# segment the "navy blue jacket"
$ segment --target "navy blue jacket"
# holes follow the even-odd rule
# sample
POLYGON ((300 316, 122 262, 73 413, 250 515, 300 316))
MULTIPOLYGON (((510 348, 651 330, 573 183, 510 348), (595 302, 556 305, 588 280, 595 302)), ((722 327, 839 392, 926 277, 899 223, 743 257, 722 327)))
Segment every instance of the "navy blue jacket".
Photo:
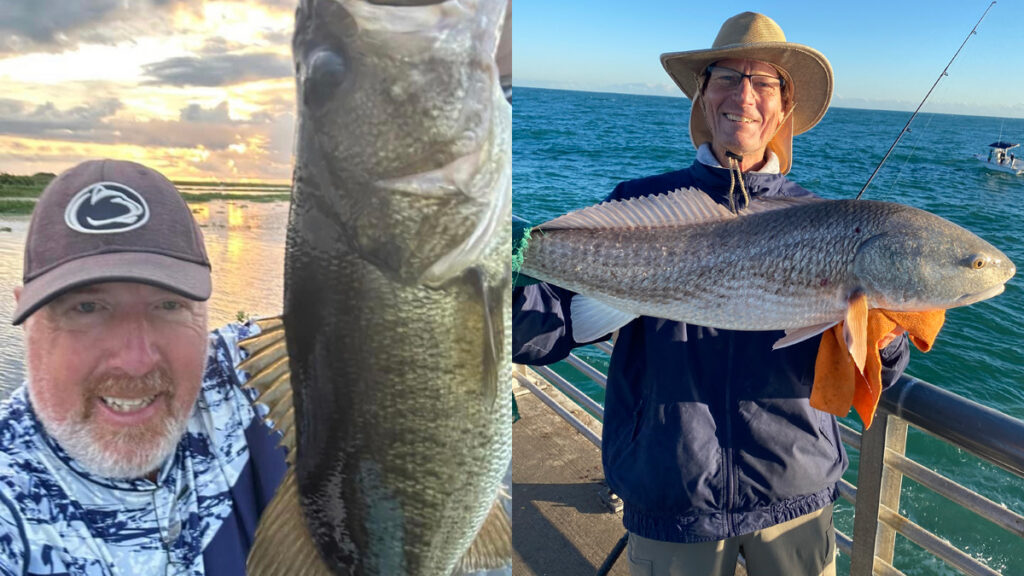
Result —
MULTIPOLYGON (((621 329, 609 365, 603 434, 603 462, 607 483, 624 501, 624 525, 628 530, 646 538, 675 542, 715 541, 759 530, 815 511, 835 501, 838 483, 848 463, 835 418, 808 405, 820 337, 773 352, 772 345, 784 332, 763 332, 718 330, 642 316, 621 329)), ((513 361, 537 365, 563 360, 577 343, 571 338, 570 292, 544 283, 516 289, 513 298, 513 361)), ((661 193, 688 186, 697 187, 728 207, 729 170, 695 163, 687 169, 619 184, 609 200, 661 193)), ((809 195, 808 191, 780 175, 748 173, 743 176, 751 197, 809 195)), ((884 385, 890 385, 902 373, 910 357, 905 335, 881 351, 884 385)))

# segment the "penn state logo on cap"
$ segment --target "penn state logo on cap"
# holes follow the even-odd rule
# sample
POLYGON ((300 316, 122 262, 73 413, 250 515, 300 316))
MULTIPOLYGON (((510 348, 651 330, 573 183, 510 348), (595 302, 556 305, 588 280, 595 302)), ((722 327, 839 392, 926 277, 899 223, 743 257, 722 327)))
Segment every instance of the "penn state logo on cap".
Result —
POLYGON ((65 221, 69 227, 79 232, 90 234, 117 233, 124 232, 138 228, 148 221, 150 212, 147 204, 141 195, 125 185, 114 182, 99 182, 88 186, 74 195, 65 210, 65 221))

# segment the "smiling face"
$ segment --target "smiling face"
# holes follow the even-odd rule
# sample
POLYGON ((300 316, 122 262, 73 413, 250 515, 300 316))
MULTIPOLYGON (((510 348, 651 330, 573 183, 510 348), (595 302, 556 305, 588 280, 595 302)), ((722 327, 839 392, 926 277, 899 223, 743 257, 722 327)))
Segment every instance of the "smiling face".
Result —
MULTIPOLYGON (((757 169, 764 165, 766 147, 782 124, 784 117, 782 90, 766 91, 755 90, 752 79, 741 79, 737 87, 728 87, 723 83, 708 81, 701 98, 701 103, 712 137, 712 150, 722 166, 728 166, 728 159, 725 154, 726 150, 742 156, 741 170, 757 169)), ((716 62, 714 66, 748 75, 752 74, 779 77, 778 71, 773 65, 761 61, 728 59, 716 62)))
POLYGON ((174 450, 186 426, 201 385, 207 350, 207 315, 205 302, 193 301, 162 289, 138 283, 102 283, 74 290, 55 299, 29 317, 25 324, 29 400, 48 433, 80 464, 94 474, 114 478, 138 478, 155 471, 174 450))

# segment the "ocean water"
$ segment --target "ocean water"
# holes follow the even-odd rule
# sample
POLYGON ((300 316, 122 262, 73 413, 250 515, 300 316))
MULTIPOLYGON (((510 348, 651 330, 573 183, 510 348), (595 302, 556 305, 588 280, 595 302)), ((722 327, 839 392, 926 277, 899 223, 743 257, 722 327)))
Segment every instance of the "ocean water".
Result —
MULTIPOLYGON (((685 168, 696 155, 688 136, 689 100, 677 98, 516 88, 513 94, 513 197, 515 214, 535 224, 603 199, 619 181, 685 168)), ((1024 142, 1024 120, 931 114, 924 107, 863 197, 904 203, 933 212, 973 231, 1005 252, 1020 267, 1024 259, 1024 177, 985 170, 972 154, 989 152, 986 145, 999 139, 1024 142)), ((968 307, 951 310, 931 352, 925 354, 913 349, 908 373, 1021 420, 1024 413, 1024 278, 1010 280, 1003 295, 968 307)), ((822 196, 835 199, 855 197, 909 118, 911 113, 833 108, 814 129, 795 138, 792 179, 822 196)), ((945 500, 910 480, 905 480, 899 512, 1006 575, 1024 575, 1024 540, 945 500)), ((1024 481, 911 427, 907 455, 1019 513, 1024 512, 1024 481)), ((895 567, 914 576, 959 574, 899 535, 895 567)), ((838 529, 853 536, 852 506, 841 500, 835 517, 838 529)), ((583 348, 581 355, 606 370, 605 355, 583 348)), ((851 450, 851 467, 845 478, 856 485, 857 454, 851 450)), ((855 415, 843 421, 858 431, 863 426, 855 415)), ((592 384, 587 393, 603 401, 603 392, 592 384)), ((840 557, 840 573, 848 573, 849 558, 840 557)), ((561 370, 578 382, 585 382, 566 367, 561 370)))

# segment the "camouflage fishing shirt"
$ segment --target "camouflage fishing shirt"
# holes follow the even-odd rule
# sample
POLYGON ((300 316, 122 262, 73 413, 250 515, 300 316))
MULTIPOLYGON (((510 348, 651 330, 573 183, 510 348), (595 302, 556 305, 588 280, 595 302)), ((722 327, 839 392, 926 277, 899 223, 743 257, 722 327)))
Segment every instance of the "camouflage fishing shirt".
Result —
POLYGON ((82 469, 45 432, 29 404, 24 386, 15 391, 0 409, 0 574, 141 575, 224 575, 245 574, 245 561, 260 514, 271 498, 285 471, 284 452, 276 446, 277 438, 260 422, 250 402, 250 393, 239 387, 244 376, 233 368, 241 357, 236 342, 247 335, 251 327, 233 325, 213 332, 203 385, 186 431, 174 455, 163 464, 155 483, 149 480, 114 480, 94 476, 82 469))

